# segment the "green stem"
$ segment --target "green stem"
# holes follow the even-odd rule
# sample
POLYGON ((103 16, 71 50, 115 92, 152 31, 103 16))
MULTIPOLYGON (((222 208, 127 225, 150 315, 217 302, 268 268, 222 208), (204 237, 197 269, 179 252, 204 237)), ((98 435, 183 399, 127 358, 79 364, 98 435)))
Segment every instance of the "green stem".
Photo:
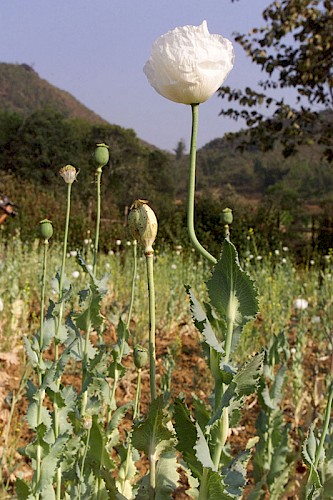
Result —
POLYGON ((150 371, 150 384, 151 400, 156 399, 156 363, 155 340, 155 297, 154 276, 153 272, 154 258, 154 253, 146 254, 147 274, 148 283, 149 303, 149 349, 150 371))
POLYGON ((209 469, 205 468, 203 470, 203 475, 201 480, 199 493, 198 500, 207 500, 208 498, 208 482, 207 484, 208 476, 208 470, 209 469))
POLYGON ((93 267, 93 273, 95 276, 97 263, 97 258, 99 243, 100 218, 101 216, 101 181, 102 167, 98 167, 96 171, 97 193, 97 210, 96 217, 95 240, 94 244, 93 267))
POLYGON ((319 461, 324 445, 324 443, 328 429, 330 420, 331 410, 333 398, 333 381, 330 386, 328 399, 327 402, 326 407, 323 427, 321 436, 320 441, 318 447, 316 451, 315 459, 314 463, 314 467, 317 468, 319 461))
MULTIPOLYGON (((221 421, 220 420, 219 434, 215 444, 213 459, 214 464, 217 468, 219 467, 222 451, 224 447, 227 440, 229 429, 229 415, 227 407, 223 409, 221 421)), ((228 363, 230 358, 232 339, 234 323, 233 319, 227 314, 227 327, 225 345, 225 350, 224 363, 228 363)), ((225 390, 225 387, 222 383, 222 387, 219 393, 220 400, 215 403, 215 407, 218 407, 225 390)))
MULTIPOLYGON (((134 408, 133 415, 133 420, 134 422, 139 415, 140 411, 140 402, 141 384, 141 380, 142 370, 140 367, 138 370, 138 375, 136 393, 134 408)), ((127 450, 126 455, 125 469, 124 478, 122 481, 122 488, 120 492, 120 493, 124 494, 125 484, 128 475, 129 463, 130 458, 132 449, 132 445, 130 440, 128 446, 127 450)))
MULTIPOLYGON (((87 431, 87 437, 86 442, 84 448, 81 466, 80 470, 80 474, 81 478, 82 479, 84 472, 84 468, 87 454, 89 446, 90 436, 91 431, 91 427, 89 427, 87 431)), ((81 487, 82 481, 80 480, 78 487, 78 500, 82 499, 81 498, 81 487)))
MULTIPOLYGON (((133 242, 133 270, 132 277, 131 294, 129 308, 126 325, 126 330, 129 330, 132 313, 134 303, 135 293, 136 282, 137 270, 137 242, 135 239, 133 242)), ((115 373, 114 382, 112 387, 111 400, 113 402, 115 398, 115 393, 119 378, 119 372, 116 368, 115 373)), ((125 347, 125 338, 123 338, 121 344, 120 348, 119 357, 120 362, 121 362, 123 355, 125 347)), ((111 417, 110 413, 108 417, 111 417)))
MULTIPOLYGON (((58 341, 60 329, 62 321, 64 307, 63 294, 63 284, 64 280, 67 250, 68 235, 71 201, 71 189, 72 183, 67 183, 67 204, 65 226, 62 261, 59 282, 59 303, 60 301, 56 332, 55 337, 55 361, 58 361, 59 357, 59 341, 58 341)), ((59 411, 58 404, 55 400, 53 404, 54 408, 54 430, 55 438, 58 439, 60 427, 59 424, 59 411)), ((61 467, 58 467, 56 474, 56 500, 60 500, 61 496, 61 467)), ((60 377, 55 382, 59 390, 60 387, 60 377)))
POLYGON ((189 182, 188 195, 187 218, 187 222, 189 235, 194 247, 207 259, 215 265, 218 261, 200 244, 195 233, 194 224, 194 205, 195 183, 196 157, 196 146, 198 126, 198 112, 199 104, 191 104, 192 112, 192 128, 191 135, 190 158, 190 169, 189 182))
MULTIPOLYGON (((40 331, 39 344, 39 348, 38 375, 39 387, 40 391, 38 400, 37 419, 37 429, 41 422, 41 416, 44 398, 45 398, 45 390, 41 390, 42 382, 42 372, 41 368, 42 360, 42 352, 44 337, 44 313, 45 299, 46 279, 47 259, 48 241, 46 238, 43 243, 44 244, 43 255, 42 279, 41 290, 40 313, 40 331)), ((36 487, 40 481, 41 471, 41 452, 42 450, 40 445, 38 443, 36 453, 36 487)), ((37 494, 35 498, 39 499, 39 494, 37 494)))

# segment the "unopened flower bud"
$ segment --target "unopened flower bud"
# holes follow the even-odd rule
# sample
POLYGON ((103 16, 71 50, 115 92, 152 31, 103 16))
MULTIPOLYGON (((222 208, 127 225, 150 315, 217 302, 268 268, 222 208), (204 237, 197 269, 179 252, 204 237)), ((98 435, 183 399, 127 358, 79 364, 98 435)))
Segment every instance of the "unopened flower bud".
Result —
POLYGON ((148 201, 138 199, 132 205, 128 217, 128 225, 132 238, 137 240, 143 246, 146 255, 152 254, 153 250, 152 246, 156 238, 158 226, 157 220, 154 211, 147 205, 148 201))
POLYGON ((101 144, 96 144, 96 148, 94 152, 94 159, 96 163, 99 167, 103 167, 104 166, 108 163, 109 159, 109 146, 103 143, 99 143, 101 144))
POLYGON ((83 425, 84 429, 88 430, 91 429, 92 425, 92 418, 89 414, 89 416, 84 416, 83 421, 83 425))
POLYGON ((226 225, 228 225, 232 223, 233 221, 233 216, 232 211, 230 208, 227 208, 223 209, 221 217, 222 219, 222 223, 226 225))
POLYGON ((148 350, 139 345, 136 345, 134 349, 134 363, 136 367, 136 368, 140 369, 146 366, 146 365, 148 361, 148 350))
POLYGON ((61 168, 59 172, 59 173, 67 184, 71 184, 75 181, 77 176, 77 172, 74 166, 70 165, 66 165, 66 166, 61 168))
POLYGON ((40 222, 39 229, 39 233, 42 240, 48 240, 52 237, 53 233, 53 228, 51 220, 45 219, 41 221, 40 222))

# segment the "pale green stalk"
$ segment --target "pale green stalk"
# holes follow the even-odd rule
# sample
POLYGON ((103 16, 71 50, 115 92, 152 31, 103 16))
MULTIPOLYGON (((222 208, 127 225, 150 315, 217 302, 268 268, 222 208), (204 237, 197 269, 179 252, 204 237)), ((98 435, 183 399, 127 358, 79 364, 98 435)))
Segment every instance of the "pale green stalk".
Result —
MULTIPOLYGON (((218 468, 220 462, 222 451, 227 439, 229 430, 229 417, 228 408, 224 408, 222 414, 222 418, 220 424, 220 429, 219 436, 215 445, 213 459, 214 465, 218 468)), ((232 339, 234 325, 234 321, 229 310, 227 313, 227 327, 225 345, 225 350, 224 363, 228 363, 230 358, 232 339)), ((216 405, 217 407, 223 395, 225 389, 225 385, 223 383, 220 398, 216 405)), ((229 303, 233 300, 230 296, 229 303)), ((230 288, 233 289, 232 283, 230 288)))
MULTIPOLYGON (((62 262, 60 273, 59 284, 59 302, 60 302, 57 326, 55 338, 55 361, 58 361, 59 357, 58 343, 57 339, 59 334, 63 315, 64 304, 63 297, 63 283, 64 279, 67 250, 68 234, 70 214, 71 198, 71 183, 67 183, 67 204, 65 226, 63 249, 62 262)), ((59 410, 57 402, 55 400, 54 405, 54 428, 55 438, 57 439, 59 435, 59 410)), ((56 500, 60 500, 61 496, 61 467, 58 467, 56 474, 56 500)), ((56 382, 58 389, 60 386, 60 378, 56 382)))
POLYGON ((97 210, 96 217, 95 240, 94 244, 93 267, 93 273, 95 276, 97 263, 97 258, 99 243, 100 218, 101 216, 101 180, 102 168, 103 167, 99 166, 96 171, 97 194, 97 210))
MULTIPOLYGON (((140 411, 140 403, 141 385, 141 381, 142 369, 138 367, 138 375, 136 393, 133 415, 133 420, 134 422, 139 415, 140 411)), ((122 482, 122 487, 120 493, 124 494, 125 482, 128 474, 129 462, 131 454, 132 449, 132 445, 130 440, 127 448, 126 457, 124 479, 122 482)))
MULTIPOLYGON (((80 470, 80 474, 81 478, 82 478, 84 471, 84 467, 87 454, 89 448, 89 444, 91 429, 91 427, 89 427, 87 433, 87 437, 86 442, 84 448, 83 456, 82 458, 82 462, 80 470)), ((78 486, 78 500, 82 499, 81 498, 81 483, 82 485, 81 479, 78 486)))
MULTIPOLYGON (((46 238, 43 242, 44 247, 43 256, 42 279, 41 291, 40 312, 40 327, 39 350, 38 377, 39 385, 39 389, 42 384, 42 373, 40 368, 42 361, 42 352, 44 337, 44 312, 45 300, 46 278, 47 261, 48 241, 46 238)), ((41 470, 41 454, 42 450, 39 444, 36 451, 36 484, 37 486, 40 480, 41 470)), ((37 418, 37 429, 41 422, 41 414, 44 400, 45 396, 45 390, 40 390, 38 401, 37 418)), ((36 495, 37 500, 38 500, 40 496, 38 492, 36 495)))
MULTIPOLYGON (((135 239, 133 242, 133 270, 132 275, 131 294, 129 307, 126 325, 126 330, 129 330, 132 313, 134 302, 137 271, 137 242, 135 239)), ((116 368, 115 372, 115 376, 111 396, 112 403, 115 399, 115 393, 119 378, 119 372, 116 368)), ((119 355, 119 360, 121 361, 124 352, 125 346, 125 338, 123 338, 121 343, 119 355)))
POLYGON ((218 261, 201 245, 197 238, 194 227, 194 206, 195 184, 196 156, 196 148, 198 125, 198 112, 199 104, 191 104, 192 112, 192 126, 191 135, 190 158, 190 166, 189 183, 188 194, 187 217, 187 222, 189 235, 192 242, 195 248, 207 259, 215 265, 218 261))
POLYGON ((147 274, 148 283, 149 303, 149 351, 150 373, 150 382, 151 402, 156 398, 156 360, 155 337, 155 301, 154 270, 154 253, 146 254, 147 274))
POLYGON ((330 419, 333 397, 333 381, 330 386, 328 398, 326 406, 324 421, 322 432, 319 444, 317 449, 316 452, 314 464, 314 468, 316 469, 318 465, 323 449, 324 445, 324 443, 327 433, 330 421, 330 419))

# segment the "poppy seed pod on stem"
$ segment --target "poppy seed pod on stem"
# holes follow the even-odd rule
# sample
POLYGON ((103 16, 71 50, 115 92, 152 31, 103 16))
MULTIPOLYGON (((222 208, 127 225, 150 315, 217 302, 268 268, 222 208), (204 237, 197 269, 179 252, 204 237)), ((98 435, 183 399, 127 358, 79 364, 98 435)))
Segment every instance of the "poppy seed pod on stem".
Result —
POLYGON ((203 103, 214 94, 226 79, 233 66, 234 58, 234 51, 231 42, 220 35, 209 33, 206 20, 199 26, 193 26, 189 25, 175 28, 155 40, 152 46, 150 57, 143 68, 149 82, 158 93, 172 101, 189 105, 203 103))
POLYGON ((96 144, 96 147, 94 153, 94 159, 96 163, 99 167, 103 167, 108 163, 109 159, 109 146, 103 143, 98 143, 100 144, 96 144))
POLYGON ((53 233, 53 228, 51 220, 45 219, 41 221, 40 222, 39 229, 39 233, 42 240, 47 241, 52 237, 53 233))
POLYGON ((153 254, 153 250, 152 246, 156 238, 158 226, 157 220, 154 212, 147 204, 147 200, 142 200, 138 199, 132 205, 128 217, 128 225, 132 238, 138 241, 143 247, 146 255, 153 254))
POLYGON ((134 357, 134 363, 136 367, 136 368, 140 369, 145 367, 148 361, 148 350, 139 345, 136 345, 134 349, 134 354, 133 359, 134 357))

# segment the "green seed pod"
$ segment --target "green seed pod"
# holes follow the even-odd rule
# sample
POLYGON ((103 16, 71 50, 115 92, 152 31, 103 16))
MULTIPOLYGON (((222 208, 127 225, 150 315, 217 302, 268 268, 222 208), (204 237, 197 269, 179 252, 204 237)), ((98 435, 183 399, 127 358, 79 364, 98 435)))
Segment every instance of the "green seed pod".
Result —
POLYGON ((52 237, 53 233, 53 228, 51 220, 45 219, 39 222, 39 233, 42 240, 48 240, 52 237))
POLYGON ((230 208, 226 208, 224 209, 223 209, 221 217, 222 221, 223 224, 228 225, 232 223, 233 221, 233 216, 232 211, 230 208))
POLYGON ((66 165, 66 166, 61 168, 59 172, 59 174, 63 177, 64 181, 68 184, 72 184, 76 179, 78 173, 77 172, 74 166, 70 165, 66 165))
POLYGON ((148 350, 139 345, 136 345, 134 349, 134 363, 136 367, 136 368, 140 369, 146 366, 146 365, 148 361, 148 350))
POLYGON ((98 166, 101 167, 105 166, 108 163, 109 159, 109 146, 103 143, 99 143, 101 144, 96 144, 96 148, 94 152, 94 159, 98 166))
POLYGON ((153 250, 152 246, 156 238, 158 226, 157 220, 154 212, 147 204, 147 200, 136 200, 132 205, 128 217, 128 227, 133 239, 137 240, 143 246, 146 255, 152 254, 153 250))

